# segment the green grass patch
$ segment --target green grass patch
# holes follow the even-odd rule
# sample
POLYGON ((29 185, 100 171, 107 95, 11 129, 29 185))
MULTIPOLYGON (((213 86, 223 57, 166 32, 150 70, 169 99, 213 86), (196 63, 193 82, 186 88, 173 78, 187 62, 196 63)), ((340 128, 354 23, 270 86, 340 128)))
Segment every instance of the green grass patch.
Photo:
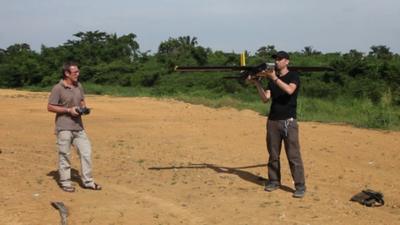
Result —
MULTIPOLYGON (((353 125, 357 127, 388 130, 400 130, 400 107, 391 106, 382 101, 378 104, 374 103, 367 99, 361 99, 341 97, 334 99, 327 99, 306 97, 300 96, 298 100, 298 119, 301 121, 314 121, 328 123, 343 123, 353 125)), ((84 87, 87 94, 105 95, 131 97, 142 97, 171 98, 193 104, 199 104, 214 108, 229 107, 235 108, 240 110, 247 109, 255 111, 263 115, 268 114, 270 105, 261 102, 256 93, 255 88, 253 93, 242 94, 222 94, 207 90, 193 90, 189 92, 180 92, 164 89, 137 87, 126 87, 85 83, 84 87)), ((32 91, 50 91, 51 87, 27 87, 23 88, 32 91)))
POLYGON ((342 97, 333 100, 329 100, 313 98, 301 97, 298 102, 298 115, 300 120, 307 121, 312 121, 342 123, 351 124, 358 127, 391 130, 400 130, 400 108, 383 104, 373 104, 369 99, 353 99, 342 97))

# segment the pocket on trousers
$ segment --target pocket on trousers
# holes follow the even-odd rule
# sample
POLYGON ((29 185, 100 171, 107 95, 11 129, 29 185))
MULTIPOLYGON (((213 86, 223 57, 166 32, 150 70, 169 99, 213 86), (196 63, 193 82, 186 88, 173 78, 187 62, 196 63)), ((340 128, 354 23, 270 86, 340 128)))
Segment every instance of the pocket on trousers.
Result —
POLYGON ((294 120, 289 123, 289 128, 292 128, 297 130, 298 129, 298 125, 297 120, 294 120))
POLYGON ((57 144, 60 148, 64 147, 68 147, 68 149, 71 144, 71 141, 72 135, 70 131, 60 131, 59 133, 58 131, 57 138, 57 144))

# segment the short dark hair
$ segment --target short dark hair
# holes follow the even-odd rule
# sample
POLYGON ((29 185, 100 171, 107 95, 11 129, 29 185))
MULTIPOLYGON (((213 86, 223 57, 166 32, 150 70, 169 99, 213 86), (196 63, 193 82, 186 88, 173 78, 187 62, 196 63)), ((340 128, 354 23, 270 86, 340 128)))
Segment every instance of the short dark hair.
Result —
POLYGON ((66 71, 70 72, 70 67, 73 66, 78 66, 78 63, 73 61, 67 61, 69 62, 65 62, 62 67, 62 71, 60 72, 62 72, 61 77, 64 78, 65 78, 65 72, 68 72, 66 71))

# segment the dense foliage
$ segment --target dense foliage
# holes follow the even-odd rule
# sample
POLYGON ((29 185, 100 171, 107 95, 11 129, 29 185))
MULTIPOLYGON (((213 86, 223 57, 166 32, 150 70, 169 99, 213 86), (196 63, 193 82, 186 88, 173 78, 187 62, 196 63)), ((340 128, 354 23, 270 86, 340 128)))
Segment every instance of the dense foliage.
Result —
MULTIPOLYGON (((254 88, 243 81, 222 79, 223 76, 234 74, 210 73, 174 73, 174 65, 239 65, 239 53, 216 51, 203 47, 198 44, 197 38, 188 36, 169 39, 160 43, 157 53, 139 52, 139 44, 136 40, 136 35, 131 33, 119 37, 115 34, 109 34, 99 31, 74 33, 74 39, 70 40, 58 47, 50 47, 42 46, 40 53, 33 51, 27 43, 12 45, 5 49, 0 49, 0 87, 9 88, 32 86, 49 87, 57 82, 61 76, 60 69, 63 62, 70 60, 80 62, 81 76, 81 81, 88 83, 118 87, 145 88, 149 89, 152 95, 169 95, 186 94, 190 96, 202 96, 207 95, 211 98, 221 98, 229 96, 235 99, 246 101, 254 101, 258 99, 254 88)), ((391 52, 387 46, 371 46, 369 53, 363 53, 356 50, 351 50, 347 53, 322 53, 307 45, 302 52, 291 52, 291 65, 304 66, 332 66, 337 72, 302 74, 301 78, 302 82, 301 91, 303 97, 333 101, 339 99, 362 99, 383 107, 400 107, 400 56, 391 52)), ((253 54, 247 53, 247 65, 253 65, 267 61, 276 50, 273 45, 262 46, 253 54)))

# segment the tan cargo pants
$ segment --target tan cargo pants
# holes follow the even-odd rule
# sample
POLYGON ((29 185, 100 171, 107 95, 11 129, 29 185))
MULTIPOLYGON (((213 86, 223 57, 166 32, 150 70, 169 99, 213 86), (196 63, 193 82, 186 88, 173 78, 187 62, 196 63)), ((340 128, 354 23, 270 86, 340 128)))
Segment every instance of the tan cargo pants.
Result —
POLYGON ((71 145, 75 146, 78 152, 80 158, 81 168, 81 173, 82 184, 85 186, 89 186, 93 185, 92 169, 91 154, 91 145, 89 140, 84 130, 80 131, 59 131, 57 134, 57 141, 58 153, 59 161, 58 159, 59 167, 59 184, 62 186, 71 186, 71 165, 70 161, 71 149, 71 145))

